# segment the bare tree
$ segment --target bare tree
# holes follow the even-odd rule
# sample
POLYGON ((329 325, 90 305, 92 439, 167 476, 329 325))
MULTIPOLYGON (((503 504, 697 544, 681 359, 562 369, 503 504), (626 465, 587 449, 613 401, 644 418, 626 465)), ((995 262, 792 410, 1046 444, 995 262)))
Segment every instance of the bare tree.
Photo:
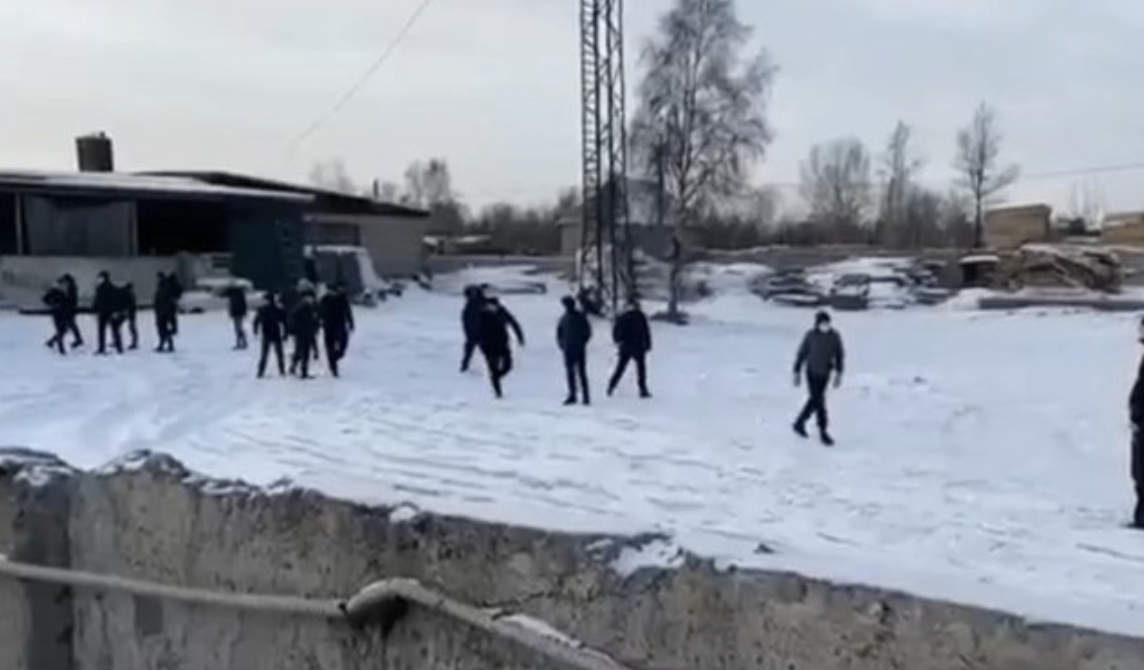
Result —
POLYGON ((835 233, 844 236, 849 232, 855 232, 861 227, 872 204, 871 157, 864 144, 856 138, 843 138, 812 147, 801 167, 800 191, 811 211, 811 219, 833 229, 835 233))
POLYGON ((914 178, 923 166, 923 161, 914 155, 911 144, 912 134, 911 128, 904 121, 899 121, 890 136, 885 149, 880 158, 879 173, 883 186, 883 196, 877 231, 875 237, 881 243, 886 243, 891 237, 901 243, 917 245, 918 231, 906 230, 906 219, 913 188, 914 178))
POLYGON ((454 189, 450 170, 446 160, 441 158, 434 158, 423 162, 415 162, 408 167, 405 173, 405 197, 406 204, 428 210, 430 214, 429 231, 434 234, 452 234, 460 232, 465 224, 466 212, 459 196, 454 189))
POLYGON ((999 128, 995 111, 986 103, 982 102, 976 110, 970 124, 957 132, 957 150, 954 166, 959 171, 958 186, 971 197, 973 209, 973 245, 978 248, 984 245, 984 207, 996 195, 1014 183, 1019 178, 1019 168, 1015 165, 1001 166, 1000 161, 1002 135, 999 128))
MULTIPOLYGON (((659 21, 658 34, 644 47, 643 58, 647 71, 638 89, 638 106, 632 123, 631 144, 636 165, 645 175, 661 175, 671 224, 679 228, 700 217, 706 207, 724 197, 743 192, 752 163, 762 159, 773 135, 765 114, 775 69, 766 51, 745 55, 753 30, 738 18, 734 0, 675 0, 671 9, 659 21)), ((677 315, 678 287, 672 286, 669 312, 677 315)), ((675 262, 674 274, 678 276, 682 259, 675 262)))
POLYGON ((317 163, 311 169, 309 177, 311 182, 316 186, 338 192, 350 194, 356 194, 361 191, 350 176, 343 160, 339 159, 332 159, 317 163))

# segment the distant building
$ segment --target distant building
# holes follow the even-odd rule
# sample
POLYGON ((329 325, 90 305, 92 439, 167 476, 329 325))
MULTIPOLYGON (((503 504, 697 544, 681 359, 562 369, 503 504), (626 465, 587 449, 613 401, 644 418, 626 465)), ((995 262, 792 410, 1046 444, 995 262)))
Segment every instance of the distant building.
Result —
POLYGON ((1107 244, 1131 246, 1144 246, 1144 212, 1139 211, 1135 212, 1115 212, 1106 214, 1102 220, 1099 233, 1101 242, 1107 244))
POLYGON ((986 211, 984 217, 983 241, 986 247, 994 249, 1015 249, 1027 243, 1051 241, 1053 236, 1052 215, 1052 207, 1046 204, 1030 204, 1026 205, 995 207, 986 211))
POLYGON ((158 272, 177 272, 188 285, 205 276, 228 275, 247 279, 260 289, 282 289, 293 285, 305 272, 305 250, 309 244, 359 246, 369 250, 378 275, 411 275, 424 269, 423 231, 427 213, 366 198, 223 172, 163 172, 131 174, 102 171, 113 164, 109 138, 96 134, 76 140, 82 171, 76 172, 0 171, 0 300, 19 307, 38 304, 43 289, 65 271, 75 276, 83 294, 90 293, 97 273, 107 270, 116 282, 133 282, 142 301, 150 299, 158 272))
POLYGON ((183 172, 151 173, 189 178, 213 185, 254 189, 302 195, 310 199, 306 209, 305 244, 314 245, 362 247, 368 251, 378 275, 389 277, 405 277, 420 273, 425 269, 426 255, 424 239, 428 231, 429 215, 426 211, 326 189, 225 172, 183 172))
MULTIPOLYGON (((665 215, 662 226, 660 219, 661 196, 657 182, 650 180, 628 178, 628 201, 630 230, 638 248, 653 256, 662 256, 668 253, 674 228, 670 219, 671 206, 666 193, 662 204, 665 215)), ((561 227, 561 255, 572 257, 579 251, 582 240, 583 228, 583 216, 579 206, 562 214, 559 223, 561 227)))

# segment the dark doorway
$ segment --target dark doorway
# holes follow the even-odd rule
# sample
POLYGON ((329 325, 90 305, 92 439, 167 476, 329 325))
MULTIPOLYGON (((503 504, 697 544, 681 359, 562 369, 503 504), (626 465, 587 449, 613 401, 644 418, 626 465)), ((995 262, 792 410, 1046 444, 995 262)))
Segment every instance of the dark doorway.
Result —
POLYGON ((137 203, 136 225, 137 253, 146 256, 168 256, 184 252, 197 254, 230 252, 229 226, 231 220, 225 203, 205 201, 141 200, 137 203))

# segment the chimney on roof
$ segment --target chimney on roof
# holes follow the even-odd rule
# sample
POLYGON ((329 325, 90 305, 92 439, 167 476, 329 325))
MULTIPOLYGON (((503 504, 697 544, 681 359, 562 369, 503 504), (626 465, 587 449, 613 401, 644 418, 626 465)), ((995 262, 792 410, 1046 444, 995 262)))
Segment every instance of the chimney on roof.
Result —
POLYGON ((77 161, 79 172, 114 172, 114 161, 112 140, 103 132, 99 132, 77 137, 76 142, 77 161))

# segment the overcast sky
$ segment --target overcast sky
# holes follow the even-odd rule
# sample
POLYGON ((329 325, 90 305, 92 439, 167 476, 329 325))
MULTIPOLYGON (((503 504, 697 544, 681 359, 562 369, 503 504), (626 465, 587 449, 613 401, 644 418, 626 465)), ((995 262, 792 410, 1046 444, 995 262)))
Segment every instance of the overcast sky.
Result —
MULTIPOLYGON (((540 201, 579 181, 578 0, 435 0, 402 45, 354 101, 291 155, 290 140, 326 112, 399 29, 420 0, 4 0, 0 5, 0 167, 72 168, 74 134, 104 129, 114 137, 120 169, 216 168, 303 179, 316 161, 341 157, 357 180, 398 179, 409 161, 435 156, 449 159, 458 190, 473 204, 499 200, 540 201)), ((925 178, 937 186, 949 180, 954 131, 968 120, 978 100, 988 100, 997 108, 1006 134, 1005 153, 1029 173, 1144 161, 1144 1, 1129 0, 741 0, 740 11, 780 66, 770 112, 778 136, 758 174, 759 183, 794 183, 800 162, 813 143, 849 134, 880 146, 899 117, 914 125, 928 166, 925 178)), ((1098 195, 1109 209, 1144 208, 1143 171, 1024 180, 1009 194, 1014 202, 1043 199, 1065 206, 1080 184, 1098 195)), ((638 50, 671 0, 628 0, 629 77, 634 89, 638 50)))

